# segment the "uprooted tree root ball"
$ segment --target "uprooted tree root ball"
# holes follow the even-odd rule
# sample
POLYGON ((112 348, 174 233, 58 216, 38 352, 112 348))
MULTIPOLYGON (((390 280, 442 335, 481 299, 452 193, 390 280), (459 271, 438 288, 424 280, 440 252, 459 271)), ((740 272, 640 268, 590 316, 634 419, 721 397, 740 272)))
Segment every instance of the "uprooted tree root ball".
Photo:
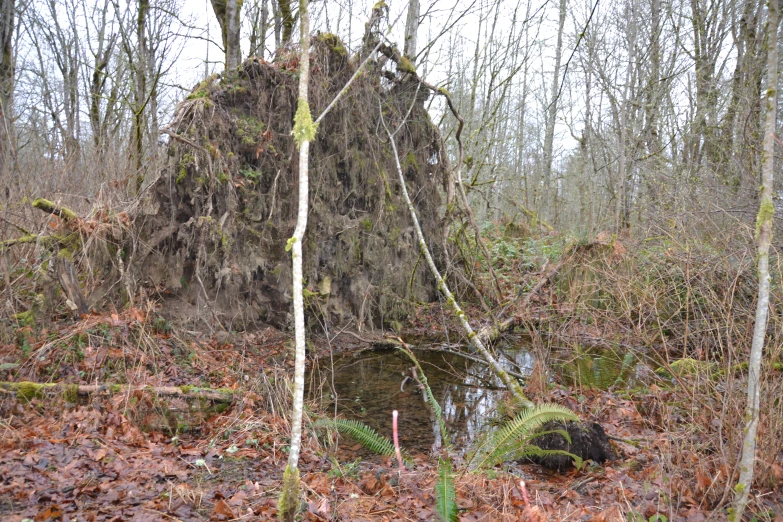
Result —
MULTIPOLYGON (((168 165, 148 188, 138 218, 140 239, 133 249, 134 280, 147 282, 159 295, 172 294, 167 309, 190 317, 207 310, 203 317, 237 330, 263 321, 278 326, 288 325, 291 294, 291 265, 285 246, 295 227, 298 167, 292 125, 297 102, 297 57, 294 52, 269 63, 251 58, 234 72, 205 79, 178 107, 174 121, 168 126, 168 165)), ((304 246, 305 298, 313 314, 332 325, 380 326, 405 319, 413 304, 434 300, 436 287, 422 266, 410 218, 394 175, 395 167, 391 149, 379 129, 380 110, 392 122, 409 119, 397 137, 409 190, 428 237, 442 237, 439 186, 446 178, 440 136, 423 105, 429 94, 413 72, 395 72, 372 59, 347 93, 321 123, 311 148, 309 224, 304 246)), ((314 37, 310 100, 314 119, 341 90, 361 62, 359 56, 350 59, 341 43, 330 34, 314 37)))

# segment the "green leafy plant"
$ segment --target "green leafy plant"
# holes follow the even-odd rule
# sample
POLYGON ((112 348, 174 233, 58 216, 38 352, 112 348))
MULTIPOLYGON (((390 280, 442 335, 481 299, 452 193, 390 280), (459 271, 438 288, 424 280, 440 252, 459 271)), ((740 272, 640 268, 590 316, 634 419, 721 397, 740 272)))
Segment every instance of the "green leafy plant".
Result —
POLYGON ((568 409, 562 406, 554 404, 543 404, 525 410, 496 430, 488 435, 476 449, 468 460, 469 467, 475 470, 488 468, 509 459, 517 459, 529 457, 544 457, 556 455, 565 455, 573 458, 576 463, 577 467, 581 467, 582 459, 568 452, 561 450, 544 450, 532 443, 536 438, 556 432, 564 437, 570 442, 570 437, 565 430, 554 430, 536 431, 549 421, 579 421, 578 417, 568 409))
MULTIPOLYGON (((328 428, 333 429, 344 435, 349 436, 370 451, 378 455, 385 456, 395 456, 395 451, 393 443, 387 438, 378 434, 375 430, 364 424, 355 420, 336 418, 334 419, 320 419, 312 425, 317 428, 328 428)), ((404 457, 405 464, 409 463, 409 459, 404 457)))
POLYGON ((327 474, 328 477, 333 478, 357 478, 360 470, 360 460, 358 459, 352 462, 341 465, 334 457, 329 457, 332 464, 332 469, 327 474))
POLYGON ((455 522, 458 518, 458 508, 456 502, 456 493, 451 462, 447 459, 439 459, 438 475, 438 479, 435 486, 436 504, 436 511, 444 522, 455 522))

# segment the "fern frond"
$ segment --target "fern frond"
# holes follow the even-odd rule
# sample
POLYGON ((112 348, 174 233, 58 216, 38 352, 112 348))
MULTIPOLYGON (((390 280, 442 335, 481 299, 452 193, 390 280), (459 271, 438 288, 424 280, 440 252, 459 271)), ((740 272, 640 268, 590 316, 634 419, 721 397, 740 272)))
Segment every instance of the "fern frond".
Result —
POLYGON ((540 435, 534 433, 537 428, 550 421, 579 421, 578 417, 568 409, 562 406, 554 404, 544 404, 524 410, 513 419, 501 427, 485 440, 484 444, 477 449, 470 462, 479 461, 470 467, 474 469, 479 469, 491 466, 503 461, 510 453, 517 453, 522 448, 530 446, 529 441, 540 435))
MULTIPOLYGON (((395 451, 393 443, 387 438, 377 433, 374 429, 359 421, 339 418, 331 419, 320 419, 313 424, 316 427, 332 428, 336 430, 340 433, 348 436, 358 442, 366 449, 378 455, 390 457, 395 455, 395 451)), ((407 465, 411 463, 410 459, 403 451, 403 459, 407 465)))
POLYGON ((438 475, 438 479, 435 486, 436 500, 436 511, 444 522, 454 522, 458 520, 458 508, 456 502, 456 494, 451 464, 449 460, 439 459, 438 475))

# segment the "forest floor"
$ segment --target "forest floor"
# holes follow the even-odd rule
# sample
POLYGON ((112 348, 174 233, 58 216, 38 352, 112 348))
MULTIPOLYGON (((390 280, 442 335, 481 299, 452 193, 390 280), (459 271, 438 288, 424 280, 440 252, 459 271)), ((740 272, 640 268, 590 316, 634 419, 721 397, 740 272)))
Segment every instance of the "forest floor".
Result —
MULTIPOLYGON (((286 391, 293 364, 290 336, 270 328, 259 332, 208 339, 172 332, 166 322, 135 308, 119 314, 83 316, 79 321, 61 321, 35 333, 30 328, 18 332, 17 342, 0 346, 0 379, 7 381, 67 382, 84 384, 109 382, 158 386, 188 385, 240 392, 228 409, 195 408, 195 413, 186 401, 166 400, 144 392, 112 393, 107 389, 70 403, 65 396, 1 392, 0 411, 0 519, 7 521, 37 520, 273 520, 287 453, 286 391)), ((697 472, 687 463, 671 463, 670 448, 685 435, 656 426, 656 410, 683 399, 675 392, 652 385, 643 391, 618 393, 556 386, 539 393, 535 398, 565 405, 584 417, 599 420, 611 437, 618 460, 557 475, 531 463, 460 475, 456 483, 459 520, 701 521, 726 519, 721 510, 712 512, 704 497, 718 482, 697 472), (523 499, 523 487, 528 491, 530 506, 523 499)), ((414 454, 414 465, 400 472, 390 459, 366 456, 348 439, 331 446, 308 430, 302 455, 303 520, 436 520, 434 485, 437 478, 437 457, 414 454)), ((766 520, 783 521, 783 492, 760 491, 755 507, 764 506, 766 520)))

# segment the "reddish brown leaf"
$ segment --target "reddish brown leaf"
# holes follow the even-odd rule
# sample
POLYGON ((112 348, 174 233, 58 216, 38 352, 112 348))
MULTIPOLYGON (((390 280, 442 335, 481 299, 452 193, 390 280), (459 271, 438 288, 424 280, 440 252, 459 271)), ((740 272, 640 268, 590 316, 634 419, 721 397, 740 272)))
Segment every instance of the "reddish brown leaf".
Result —
POLYGON ((211 518, 215 520, 228 520, 236 518, 233 511, 227 503, 221 498, 215 505, 213 509, 211 514, 211 518))

